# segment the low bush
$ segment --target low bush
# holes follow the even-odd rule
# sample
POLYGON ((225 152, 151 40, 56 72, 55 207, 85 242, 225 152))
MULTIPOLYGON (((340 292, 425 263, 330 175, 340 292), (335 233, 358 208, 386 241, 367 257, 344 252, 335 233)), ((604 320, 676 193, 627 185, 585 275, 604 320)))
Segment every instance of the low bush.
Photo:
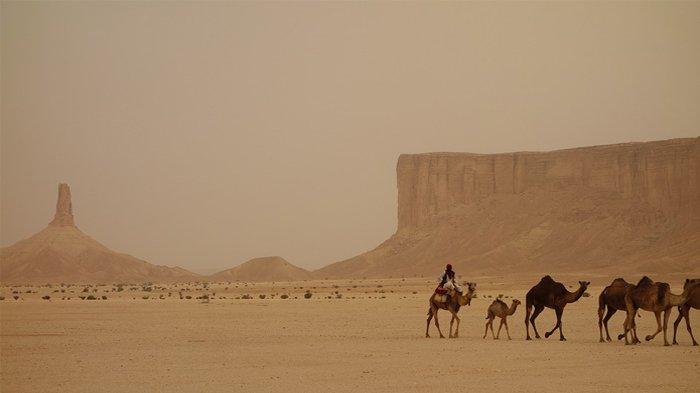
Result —
POLYGON ((43 298, 41 299, 46 300, 50 300, 51 297, 48 295, 46 295, 41 297, 43 298))

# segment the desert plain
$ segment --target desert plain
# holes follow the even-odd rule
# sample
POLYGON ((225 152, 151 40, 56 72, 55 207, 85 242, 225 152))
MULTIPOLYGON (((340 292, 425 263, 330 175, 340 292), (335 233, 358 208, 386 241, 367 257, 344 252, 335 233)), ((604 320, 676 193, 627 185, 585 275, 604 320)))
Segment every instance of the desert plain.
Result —
MULTIPOLYGON (((435 286, 434 277, 254 283, 241 282, 121 285, 63 285, 0 288, 2 392, 45 391, 100 392, 287 391, 363 391, 544 391, 695 391, 700 381, 700 350, 692 345, 684 324, 679 325, 678 346, 664 347, 662 333, 653 341, 626 347, 622 341, 598 343, 597 295, 614 277, 584 277, 592 282, 585 297, 565 308, 563 329, 568 341, 560 342, 556 333, 548 339, 525 341, 524 303, 509 320, 511 342, 502 330, 499 341, 483 337, 487 306, 500 295, 508 305, 513 298, 523 301, 528 288, 540 278, 535 273, 530 277, 461 277, 477 283, 477 298, 460 311, 461 323, 459 338, 441 339, 431 323, 431 338, 424 338, 428 299, 435 286)), ((653 314, 643 312, 637 320, 640 338, 655 331, 653 314)), ((554 311, 546 309, 537 320, 540 334, 555 324, 554 311)), ((674 294, 682 291, 682 275, 654 278, 668 281, 674 294)), ((611 336, 619 334, 624 317, 620 312, 610 320, 611 336)), ((439 311, 440 324, 446 336, 449 329, 449 313, 439 311)), ((573 288, 581 275, 554 276, 573 288)), ((669 342, 672 337, 672 323, 678 315, 675 309, 670 319, 669 342)), ((691 310, 692 325, 698 331, 697 315, 691 310)))

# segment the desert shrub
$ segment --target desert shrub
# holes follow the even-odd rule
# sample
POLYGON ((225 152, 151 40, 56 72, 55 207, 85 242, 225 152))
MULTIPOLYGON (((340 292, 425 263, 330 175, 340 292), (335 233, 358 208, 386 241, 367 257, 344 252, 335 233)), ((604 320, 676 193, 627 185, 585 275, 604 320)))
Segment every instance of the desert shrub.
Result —
POLYGON ((41 299, 46 300, 50 300, 51 297, 48 295, 46 295, 41 297, 43 298, 41 299))
POLYGON ((252 299, 252 296, 248 294, 245 294, 241 296, 241 299, 252 299))
POLYGON ((107 296, 103 295, 101 296, 102 300, 107 300, 107 296))
POLYGON ((590 294, 588 292, 584 292, 582 295, 584 297, 590 297, 590 294))
POLYGON ((90 300, 95 300, 97 299, 94 295, 90 295, 85 299, 90 300))
POLYGON ((143 301, 144 300, 148 300, 149 298, 149 296, 142 296, 143 301))
POLYGON ((18 300, 19 298, 19 296, 15 295, 14 297, 13 295, 14 300, 18 300))
POLYGON ((84 292, 89 292, 89 288, 87 287, 86 287, 81 291, 84 292))
POLYGON ((259 298, 261 299, 265 299, 266 297, 266 295, 264 294, 259 294, 259 298))
POLYGON ((188 295, 184 297, 186 298, 184 299, 192 299, 192 296, 188 295))
POLYGON ((502 294, 498 294, 498 296, 496 296, 500 299, 501 297, 502 299, 504 295, 502 294))
POLYGON ((418 292, 417 291, 413 291, 412 294, 417 294, 418 292))
POLYGON ((165 297, 162 293, 159 297, 159 299, 165 299, 165 297))
POLYGON ((86 297, 84 296, 80 296, 78 297, 82 300, 85 300, 86 297))
POLYGON ((343 297, 342 293, 337 293, 335 297, 337 299, 341 299, 343 297))
POLYGON ((306 299, 310 299, 313 295, 312 292, 311 292, 307 290, 304 295, 305 300, 306 299))
POLYGON ((4 296, 0 296, 0 301, 6 300, 5 299, 5 297, 4 296))
POLYGON ((279 297, 282 299, 288 299, 289 296, 287 294, 283 294, 279 297))

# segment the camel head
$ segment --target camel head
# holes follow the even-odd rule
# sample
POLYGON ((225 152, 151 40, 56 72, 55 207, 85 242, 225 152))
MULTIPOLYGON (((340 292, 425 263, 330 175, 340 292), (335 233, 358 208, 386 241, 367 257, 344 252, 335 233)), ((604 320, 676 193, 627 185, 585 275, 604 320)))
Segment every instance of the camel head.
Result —
POLYGON ((465 305, 470 305, 471 301, 472 298, 475 297, 476 285, 476 283, 472 282, 468 282, 467 284, 466 282, 467 289, 466 293, 460 296, 459 297, 459 301, 460 305, 464 306, 465 305))
POLYGON ((521 304, 521 301, 517 299, 514 299, 513 302, 514 306, 515 304, 516 306, 521 304))
POLYGON ((587 288, 590 284, 590 281, 579 281, 581 293, 582 294, 586 292, 587 288))

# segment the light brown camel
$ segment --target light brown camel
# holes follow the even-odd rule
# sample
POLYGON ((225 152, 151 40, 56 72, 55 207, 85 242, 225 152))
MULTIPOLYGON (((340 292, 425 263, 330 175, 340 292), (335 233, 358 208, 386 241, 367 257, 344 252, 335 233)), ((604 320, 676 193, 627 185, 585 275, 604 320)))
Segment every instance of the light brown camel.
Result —
POLYGON ((435 318, 435 325, 437 328, 441 338, 445 338, 441 331, 437 317, 437 313, 440 308, 448 311, 452 314, 452 318, 450 322, 449 338, 458 338, 460 319, 457 315, 461 306, 470 305, 471 300, 475 295, 476 283, 469 282, 467 285, 467 289, 466 293, 460 294, 453 290, 450 293, 449 300, 445 302, 436 301, 437 293, 435 293, 430 297, 428 315, 426 327, 426 338, 429 338, 429 328, 431 319, 435 318), (454 335, 452 333, 453 324, 456 319, 457 323, 454 335))
MULTIPOLYGON (((600 337, 600 342, 612 341, 608 329, 608 320, 618 311, 626 311, 625 296, 626 292, 635 286, 627 282, 622 278, 617 278, 608 286, 604 288, 599 297, 598 318, 598 322, 600 337), (603 326, 605 327, 606 339, 603 338, 603 326), (607 307, 607 313, 605 312, 607 307)), ((632 328, 632 339, 637 341, 636 331, 636 327, 632 328)), ((625 336, 620 334, 618 340, 625 336)))
POLYGON ((526 315, 525 319, 526 329, 526 340, 531 340, 529 333, 529 326, 528 322, 532 323, 536 338, 540 339, 535 323, 537 316, 542 312, 545 307, 554 309, 556 313, 557 323, 551 331, 544 333, 547 339, 555 330, 559 329, 560 337, 560 341, 566 341, 562 331, 562 319, 563 311, 566 305, 577 301, 583 294, 591 282, 585 281, 579 281, 580 288, 574 292, 569 292, 563 284, 555 281, 548 275, 542 278, 526 295, 526 315), (534 312, 530 316, 532 309, 534 305, 534 312))
POLYGON ((490 326, 492 334, 494 339, 499 339, 501 328, 505 325, 508 340, 511 340, 509 333, 507 322, 507 316, 513 315, 521 302, 516 299, 513 300, 511 305, 509 308, 504 302, 497 298, 489 307, 487 311, 487 319, 484 336, 485 339, 490 326), (497 333, 494 336, 493 325, 494 318, 498 316, 501 320, 497 333))
POLYGON ((627 311, 627 315, 624 325, 624 331, 625 345, 636 343, 628 341, 627 333, 635 326, 634 320, 639 309, 649 311, 654 313, 657 321, 657 331, 651 335, 646 335, 645 340, 649 341, 653 339, 663 330, 664 336, 664 345, 669 346, 667 339, 667 329, 669 316, 673 307, 685 304, 688 294, 688 289, 681 295, 675 295, 670 292, 670 285, 667 283, 652 281, 649 277, 644 276, 633 289, 629 290, 625 296, 625 300, 627 311), (664 315, 663 328, 661 321, 661 316, 662 312, 664 315))
POLYGON ((678 345, 676 338, 677 330, 679 323, 685 317, 687 329, 692 339, 693 346, 699 346, 693 335, 689 318, 689 313, 691 308, 700 309, 700 279, 686 279, 684 286, 684 291, 689 290, 687 302, 683 305, 678 307, 679 311, 679 315, 677 319, 674 323, 673 345, 678 345))

